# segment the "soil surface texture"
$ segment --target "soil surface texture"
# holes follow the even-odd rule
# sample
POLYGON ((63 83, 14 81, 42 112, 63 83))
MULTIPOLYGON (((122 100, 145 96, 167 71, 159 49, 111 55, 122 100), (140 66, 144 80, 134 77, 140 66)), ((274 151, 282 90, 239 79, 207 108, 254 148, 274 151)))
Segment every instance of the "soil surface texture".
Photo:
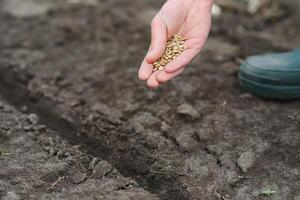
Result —
POLYGON ((271 16, 261 13, 254 16, 241 9, 224 7, 221 16, 214 18, 210 37, 202 53, 185 71, 182 75, 155 90, 147 89, 145 84, 137 79, 137 71, 150 42, 150 21, 164 1, 142 0, 87 0, 41 1, 27 0, 23 2, 0 0, 0 102, 0 199, 96 199, 195 200, 300 200, 300 101, 280 102, 262 100, 247 93, 240 89, 237 76, 239 65, 247 56, 258 53, 290 50, 300 44, 300 31, 292 8, 279 2, 276 8, 280 10, 280 15, 271 16))

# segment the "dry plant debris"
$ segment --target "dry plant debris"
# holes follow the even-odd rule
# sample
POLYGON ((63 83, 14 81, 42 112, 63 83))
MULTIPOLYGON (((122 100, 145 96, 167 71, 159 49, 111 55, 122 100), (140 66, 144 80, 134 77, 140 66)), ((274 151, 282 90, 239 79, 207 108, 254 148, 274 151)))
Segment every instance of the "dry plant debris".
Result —
POLYGON ((166 49, 162 57, 157 60, 157 61, 153 63, 154 66, 153 71, 157 71, 158 70, 162 71, 168 63, 175 59, 176 57, 184 51, 184 39, 179 35, 175 34, 167 43, 166 45, 166 49))

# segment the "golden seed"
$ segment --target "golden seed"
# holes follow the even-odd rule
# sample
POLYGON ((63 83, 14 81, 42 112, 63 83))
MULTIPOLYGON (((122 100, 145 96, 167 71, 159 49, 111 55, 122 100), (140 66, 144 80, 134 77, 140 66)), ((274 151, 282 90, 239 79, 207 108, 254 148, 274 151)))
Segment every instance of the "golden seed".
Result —
POLYGON ((168 41, 166 45, 166 49, 162 57, 157 60, 157 61, 153 63, 154 69, 153 67, 153 71, 159 70, 162 71, 167 64, 173 60, 180 54, 184 51, 184 45, 183 47, 184 42, 183 38, 179 35, 176 34, 168 41))

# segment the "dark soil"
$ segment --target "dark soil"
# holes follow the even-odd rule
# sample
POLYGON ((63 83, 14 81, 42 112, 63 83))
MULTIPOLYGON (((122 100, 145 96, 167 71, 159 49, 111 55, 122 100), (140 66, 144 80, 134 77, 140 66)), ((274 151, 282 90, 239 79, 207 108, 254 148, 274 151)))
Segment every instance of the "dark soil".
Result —
POLYGON ((35 124, 38 118, 33 114, 25 115, 17 112, 9 106, 1 101, 0 114, 0 162, 1 166, 0 177, 0 191, 1 199, 9 200, 14 199, 71 199, 75 200, 84 199, 99 199, 103 200, 112 199, 145 199, 154 200, 158 198, 142 189, 138 187, 136 182, 130 178, 125 178, 109 163, 99 158, 85 153, 80 150, 80 145, 72 145, 67 141, 60 137, 60 134, 49 129, 42 125, 35 124))
POLYGON ((205 49, 181 76, 155 90, 148 89, 137 77, 137 70, 149 43, 149 22, 163 1, 156 2, 131 0, 127 2, 101 0, 95 5, 70 4, 61 0, 45 14, 27 18, 11 16, 4 11, 0 14, 0 94, 9 103, 20 111, 0 112, 0 147, 11 154, 0 158, 0 197, 10 199, 163 199, 179 200, 190 199, 251 200, 255 199, 298 200, 300 196, 300 134, 299 101, 285 102, 265 101, 250 95, 239 88, 237 73, 240 60, 251 54, 292 49, 300 42, 298 27, 291 12, 283 6, 286 15, 277 19, 263 20, 240 11, 225 10, 221 17, 214 19, 211 35, 205 49), (40 130, 40 125, 28 126, 28 116, 19 112, 35 113, 46 127, 40 130), (268 198, 261 193, 268 188, 277 192, 268 198), (92 161, 99 164, 97 179, 94 168, 90 167, 92 161), (49 189, 59 179, 58 184, 49 189), (49 142, 52 137, 55 143, 49 142))

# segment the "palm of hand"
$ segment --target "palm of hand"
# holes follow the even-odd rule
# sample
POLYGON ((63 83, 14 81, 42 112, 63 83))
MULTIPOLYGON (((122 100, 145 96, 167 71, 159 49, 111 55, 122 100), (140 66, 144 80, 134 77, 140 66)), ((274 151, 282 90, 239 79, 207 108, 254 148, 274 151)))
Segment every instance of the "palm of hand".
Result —
POLYGON ((182 72, 187 64, 191 62, 194 57, 200 52, 207 38, 210 29, 211 19, 211 0, 168 0, 153 20, 151 25, 152 33, 151 46, 139 70, 139 78, 142 80, 147 80, 147 85, 150 87, 157 87, 160 83, 168 81, 182 72), (185 51, 167 65, 164 71, 158 71, 152 72, 153 68, 152 63, 158 59, 163 55, 165 49, 165 45, 168 39, 170 39, 176 32, 186 40, 184 44, 185 48, 185 51))

